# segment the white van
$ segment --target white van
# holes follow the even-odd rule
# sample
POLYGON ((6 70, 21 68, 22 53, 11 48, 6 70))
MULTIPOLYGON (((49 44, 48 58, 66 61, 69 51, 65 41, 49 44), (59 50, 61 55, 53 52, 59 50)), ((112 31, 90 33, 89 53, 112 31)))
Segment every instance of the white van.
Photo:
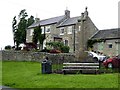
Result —
POLYGON ((106 56, 97 54, 97 53, 91 51, 87 51, 89 56, 92 56, 93 58, 93 60, 98 61, 105 61, 103 60, 107 57, 106 56))

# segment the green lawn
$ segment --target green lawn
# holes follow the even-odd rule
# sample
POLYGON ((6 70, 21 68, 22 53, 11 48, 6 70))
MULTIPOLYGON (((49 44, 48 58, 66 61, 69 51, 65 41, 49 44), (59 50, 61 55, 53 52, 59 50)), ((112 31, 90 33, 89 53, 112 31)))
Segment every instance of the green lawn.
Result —
POLYGON ((41 74, 41 67, 40 63, 34 62, 2 62, 2 85, 8 86, 16 88, 117 88, 118 86, 118 75, 117 73, 111 74, 99 74, 95 75, 75 74, 61 75, 63 74, 41 74))

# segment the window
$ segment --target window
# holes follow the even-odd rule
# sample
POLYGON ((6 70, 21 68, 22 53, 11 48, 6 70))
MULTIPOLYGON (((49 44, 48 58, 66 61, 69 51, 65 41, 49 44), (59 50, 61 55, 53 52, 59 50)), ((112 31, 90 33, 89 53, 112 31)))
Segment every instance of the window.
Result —
POLYGON ((81 26, 79 26, 79 31, 81 31, 81 26))
POLYGON ((41 27, 42 31, 42 34, 44 34, 44 27, 41 27))
POLYGON ((50 33, 50 26, 46 26, 46 33, 50 33))
POLYGON ((68 29, 68 34, 72 34, 72 26, 69 26, 68 29))
POLYGON ((68 40, 65 40, 64 44, 66 45, 64 46, 68 46, 68 40))
POLYGON ((112 48, 112 44, 109 44, 108 47, 111 48, 112 48))
POLYGON ((60 35, 64 35, 64 28, 60 28, 60 35))
POLYGON ((30 36, 32 36, 33 35, 34 29, 30 29, 30 36))

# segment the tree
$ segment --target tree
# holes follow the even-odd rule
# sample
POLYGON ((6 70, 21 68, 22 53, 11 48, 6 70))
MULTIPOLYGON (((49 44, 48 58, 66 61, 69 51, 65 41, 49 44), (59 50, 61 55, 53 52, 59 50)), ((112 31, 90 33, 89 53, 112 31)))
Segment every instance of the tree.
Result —
POLYGON ((22 9, 24 10, 21 10, 18 16, 20 20, 21 19, 24 18, 24 19, 28 16, 26 10, 27 9, 22 9))
POLYGON ((5 50, 11 50, 12 47, 10 45, 6 45, 8 46, 5 46, 5 50))
POLYGON ((26 31, 27 27, 34 23, 34 17, 33 16, 29 16, 31 17, 27 19, 28 16, 26 10, 25 9, 21 10, 18 16, 18 20, 19 19, 17 24, 16 15, 13 19, 12 26, 14 38, 14 46, 15 44, 17 51, 19 49, 19 45, 22 43, 24 43, 25 45, 26 41, 26 31))
POLYGON ((19 17, 20 21, 18 24, 18 31, 20 35, 19 34, 20 38, 19 36, 20 42, 21 43, 25 43, 26 41, 26 33, 27 25, 27 21, 26 17, 28 16, 26 10, 24 9, 20 11, 22 12, 19 13, 19 17))
POLYGON ((34 18, 35 17, 31 15, 29 19, 28 17, 27 26, 28 27, 33 24, 35 20, 34 18))
POLYGON ((34 32, 33 37, 33 44, 34 42, 37 46, 38 41, 39 43, 39 49, 42 49, 43 47, 43 43, 45 39, 45 34, 42 34, 42 30, 40 25, 34 28, 34 30, 33 34, 34 32))
POLYGON ((16 35, 15 33, 17 30, 17 23, 16 16, 14 16, 12 23, 13 36, 14 44, 15 46, 16 39, 15 41, 16 37, 15 39, 16 35))

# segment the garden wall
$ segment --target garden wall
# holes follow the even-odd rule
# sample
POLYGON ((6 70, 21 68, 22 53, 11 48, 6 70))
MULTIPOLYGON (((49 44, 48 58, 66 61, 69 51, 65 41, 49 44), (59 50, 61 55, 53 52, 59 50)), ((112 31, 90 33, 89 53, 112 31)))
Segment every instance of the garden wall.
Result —
POLYGON ((0 60, 7 61, 33 61, 42 62, 43 59, 47 56, 48 57, 51 62, 52 60, 52 63, 61 63, 66 62, 75 61, 75 55, 70 53, 65 53, 57 54, 53 54, 41 52, 37 52, 27 51, 0 51, 0 60))
POLYGON ((0 62, 2 59, 2 51, 0 51, 0 62))

